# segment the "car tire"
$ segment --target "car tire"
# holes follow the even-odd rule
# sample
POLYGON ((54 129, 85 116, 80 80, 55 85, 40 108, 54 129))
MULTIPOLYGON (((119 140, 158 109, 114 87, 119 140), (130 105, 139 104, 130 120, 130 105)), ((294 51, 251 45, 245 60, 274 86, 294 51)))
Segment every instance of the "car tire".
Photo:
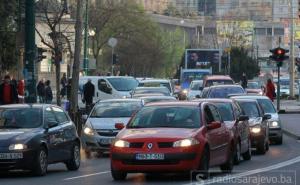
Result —
POLYGON ((209 157, 210 159, 209 149, 206 147, 203 152, 203 155, 201 157, 199 167, 198 169, 202 175, 201 178, 205 180, 206 179, 209 177, 209 157))
POLYGON ((80 145, 78 143, 74 143, 74 144, 71 151, 71 155, 72 155, 70 159, 70 160, 65 163, 66 166, 69 171, 75 171, 79 169, 81 160, 80 151, 80 145))
POLYGON ((47 151, 45 147, 41 147, 37 152, 35 161, 34 162, 32 171, 35 176, 42 176, 46 175, 48 166, 48 156, 47 151))
POLYGON ((252 154, 251 144, 251 140, 249 138, 248 146, 248 150, 244 153, 242 155, 243 159, 246 160, 251 160, 252 154))
POLYGON ((233 148, 231 148, 231 150, 229 154, 229 158, 226 163, 220 166, 220 167, 222 171, 222 172, 227 173, 231 173, 233 169, 234 163, 234 159, 233 148))
POLYGON ((260 142, 258 143, 257 144, 256 149, 259 154, 265 154, 266 152, 266 146, 267 146, 265 142, 260 142))
POLYGON ((236 144, 234 155, 235 153, 234 158, 234 164, 237 165, 240 163, 241 157, 241 147, 239 146, 241 146, 239 142, 236 144))
POLYGON ((122 181, 126 179, 127 175, 127 173, 122 171, 120 171, 114 170, 111 166, 111 172, 112 178, 116 181, 122 181))

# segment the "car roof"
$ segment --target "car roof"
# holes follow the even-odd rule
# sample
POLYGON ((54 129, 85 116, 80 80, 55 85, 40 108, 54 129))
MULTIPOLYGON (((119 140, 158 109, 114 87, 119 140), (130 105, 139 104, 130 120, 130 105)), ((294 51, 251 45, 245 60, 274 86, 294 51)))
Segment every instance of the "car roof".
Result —
POLYGON ((258 103, 257 100, 253 99, 234 99, 235 101, 240 102, 251 102, 258 103))
POLYGON ((108 79, 123 78, 135 78, 131 76, 81 76, 80 79, 91 79, 91 80, 95 79, 104 78, 108 79))
POLYGON ((166 87, 138 87, 134 88, 139 90, 140 89, 169 89, 166 87))
POLYGON ((223 75, 208 75, 207 77, 206 75, 206 80, 222 79, 228 80, 232 80, 233 79, 229 76, 223 75))
POLYGON ((175 102, 171 101, 173 102, 156 102, 147 104, 146 106, 193 106, 198 107, 200 106, 202 102, 198 102, 184 101, 178 102, 180 101, 173 101, 175 102))
POLYGON ((202 83, 204 81, 202 80, 194 80, 190 83, 202 83))
MULTIPOLYGON (((0 108, 43 108, 47 105, 49 104, 10 104, 8 105, 1 105, 0 108)), ((51 105, 54 106, 56 105, 51 105)))
POLYGON ((165 83, 165 82, 169 83, 170 81, 171 80, 163 79, 146 79, 144 80, 140 80, 140 83, 145 83, 150 82, 148 83, 153 82, 161 82, 165 83))
POLYGON ((242 86, 241 85, 229 84, 224 84, 220 85, 214 85, 207 88, 217 88, 230 87, 237 87, 242 88, 242 86))
POLYGON ((218 98, 214 98, 210 99, 209 98, 205 99, 196 99, 192 101, 199 102, 213 102, 218 103, 219 102, 223 102, 228 103, 226 102, 230 103, 234 101, 232 99, 218 98))
POLYGON ((143 96, 138 98, 145 99, 172 99, 176 100, 176 98, 172 96, 163 96, 159 95, 161 96, 143 96))
POLYGON ((251 94, 247 95, 235 95, 229 98, 238 99, 270 99, 266 96, 260 95, 254 95, 251 94))
POLYGON ((113 102, 111 103, 116 102, 141 102, 141 99, 127 98, 123 98, 125 99, 110 99, 98 101, 97 103, 100 103, 113 102))

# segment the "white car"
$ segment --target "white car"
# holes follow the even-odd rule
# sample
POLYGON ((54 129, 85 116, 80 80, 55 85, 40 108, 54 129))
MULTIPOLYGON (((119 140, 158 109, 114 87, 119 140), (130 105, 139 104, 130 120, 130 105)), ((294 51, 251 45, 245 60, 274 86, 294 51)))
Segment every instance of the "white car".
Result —
POLYGON ((171 80, 165 79, 145 79, 147 80, 143 80, 139 81, 139 85, 137 86, 142 87, 164 87, 168 88, 168 89, 173 96, 174 92, 174 89, 172 85, 171 80))
POLYGON ((188 100, 192 100, 196 98, 197 95, 199 95, 199 97, 202 91, 201 89, 203 88, 203 80, 195 80, 191 82, 189 89, 187 93, 187 98, 188 100))
POLYGON ((83 128, 82 138, 82 143, 86 153, 89 154, 94 151, 98 152, 100 154, 104 152, 108 152, 111 144, 119 131, 116 127, 116 124, 121 124, 126 125, 129 120, 134 113, 144 106, 144 102, 140 99, 113 99, 111 100, 104 100, 99 102, 95 105, 86 121, 86 122, 83 128))

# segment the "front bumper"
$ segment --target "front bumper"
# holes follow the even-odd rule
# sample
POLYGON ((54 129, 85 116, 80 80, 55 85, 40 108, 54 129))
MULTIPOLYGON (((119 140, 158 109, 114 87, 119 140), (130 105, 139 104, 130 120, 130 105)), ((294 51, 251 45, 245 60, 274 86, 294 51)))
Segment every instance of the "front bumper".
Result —
POLYGON ((0 159, 0 171, 5 170, 21 169, 30 170, 30 167, 31 169, 33 165, 37 155, 37 152, 34 150, 15 151, 3 150, 5 149, 0 149, 0 154, 7 153, 22 153, 23 157, 19 159, 0 159))
POLYGON ((269 138, 270 140, 277 139, 281 138, 282 136, 282 129, 280 128, 269 128, 269 138))
POLYGON ((250 133, 251 143, 251 147, 254 148, 259 144, 262 143, 266 142, 265 141, 265 135, 261 132, 256 134, 251 132, 250 133))
POLYGON ((161 150, 162 151, 156 150, 152 151, 134 150, 136 151, 130 149, 126 151, 124 150, 118 150, 112 149, 111 156, 111 167, 115 170, 123 171, 132 173, 155 172, 166 172, 164 173, 173 172, 182 172, 186 171, 195 170, 199 167, 200 158, 201 158, 202 151, 198 151, 200 147, 196 148, 194 147, 190 149, 181 150, 179 149, 161 150), (137 160, 135 155, 139 153, 164 153, 164 160, 137 160))

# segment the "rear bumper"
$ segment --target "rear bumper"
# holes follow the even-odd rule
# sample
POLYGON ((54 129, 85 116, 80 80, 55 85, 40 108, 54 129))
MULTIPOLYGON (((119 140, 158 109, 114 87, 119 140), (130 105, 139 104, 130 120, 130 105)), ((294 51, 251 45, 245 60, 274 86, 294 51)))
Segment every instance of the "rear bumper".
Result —
POLYGON ((110 149, 111 142, 109 143, 101 142, 105 140, 110 140, 112 141, 116 138, 114 137, 105 137, 96 135, 92 136, 88 136, 83 133, 81 138, 82 140, 82 144, 84 149, 92 151, 97 151, 108 152, 110 149))
POLYGON ((0 153, 21 153, 23 154, 23 158, 21 159, 0 159, 0 171, 6 170, 21 169, 26 169, 30 170, 32 168, 37 155, 37 152, 33 150, 29 150, 17 152, 14 151, 0 150, 0 153))

